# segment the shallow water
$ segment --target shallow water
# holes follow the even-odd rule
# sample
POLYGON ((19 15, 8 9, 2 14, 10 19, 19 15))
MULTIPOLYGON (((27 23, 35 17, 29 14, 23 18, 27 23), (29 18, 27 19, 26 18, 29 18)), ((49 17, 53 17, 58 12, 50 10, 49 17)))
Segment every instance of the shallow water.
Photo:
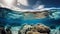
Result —
MULTIPOLYGON (((59 28, 60 29, 60 27, 57 26, 60 26, 60 18, 57 19, 57 17, 55 17, 55 15, 51 15, 54 16, 54 18, 51 18, 49 16, 45 18, 42 18, 42 19, 32 19, 30 20, 30 19, 23 19, 24 16, 23 16, 23 13, 20 14, 18 12, 16 13, 13 11, 9 9, 6 9, 6 8, 1 9, 1 11, 3 16, 2 17, 0 16, 0 21, 1 23, 0 26, 4 25, 3 26, 11 26, 12 28, 11 29, 13 33, 12 34, 17 34, 20 27, 17 26, 21 26, 22 24, 25 24, 25 23, 30 25, 32 24, 33 25, 37 24, 37 23, 41 23, 46 25, 52 28, 52 29, 51 29, 53 32, 51 32, 51 34, 54 34, 54 33, 59 34, 60 31, 59 28), (8 13, 11 13, 11 14, 8 14, 8 13), (22 16, 19 16, 19 15, 22 15, 22 16), (57 31, 59 31, 58 33, 57 31), (7 11, 5 12, 5 11, 7 11), (56 19, 55 18, 56 18, 56 19), (56 31, 56 32, 55 32, 56 31), (53 33, 54 32, 54 33, 53 33), (56 32, 57 32, 57 33, 56 32)), ((59 16, 60 17, 60 15, 59 16)), ((60 14, 60 13, 59 14, 60 14)), ((58 16, 58 15, 57 15, 58 16)))
POLYGON ((0 16, 0 22, 2 22, 2 25, 4 23, 5 26, 6 24, 13 25, 14 24, 14 27, 15 25, 20 25, 25 23, 27 23, 27 24, 36 24, 36 23, 42 23, 49 26, 54 25, 55 27, 56 25, 60 25, 60 18, 57 18, 60 17, 60 12, 59 11, 58 12, 56 11, 56 12, 52 13, 52 15, 51 15, 52 17, 49 16, 45 18, 41 18, 41 19, 31 19, 31 20, 30 19, 24 19, 24 16, 23 13, 20 12, 20 13, 16 11, 17 12, 14 11, 6 8, 1 8, 0 10, 1 10, 3 16, 2 17, 0 16), (56 16, 58 16, 56 17, 56 16), (52 17, 53 17, 53 18, 52 17))

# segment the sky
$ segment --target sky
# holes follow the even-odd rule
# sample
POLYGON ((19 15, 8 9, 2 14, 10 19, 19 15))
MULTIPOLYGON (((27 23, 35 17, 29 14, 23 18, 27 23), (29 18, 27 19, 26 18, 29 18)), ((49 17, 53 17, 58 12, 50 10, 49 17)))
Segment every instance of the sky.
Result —
POLYGON ((60 0, 0 0, 0 4, 1 3, 8 6, 12 6, 12 5, 17 7, 21 9, 35 9, 48 8, 55 7, 56 8, 60 8, 60 0))
MULTIPOLYGON (((26 8, 28 9, 29 8, 29 9, 33 9, 38 7, 42 5, 44 6, 44 8, 51 8, 51 7, 56 7, 56 8, 59 8, 60 7, 60 0, 27 0, 27 2, 29 6, 26 6, 20 3, 21 6, 20 6, 20 8, 24 7, 24 10, 26 8)), ((24 3, 22 2, 22 3, 24 3)), ((42 8, 43 8, 43 7, 42 8)))
POLYGON ((38 0, 42 3, 41 4, 45 5, 45 7, 60 7, 60 0, 38 0))

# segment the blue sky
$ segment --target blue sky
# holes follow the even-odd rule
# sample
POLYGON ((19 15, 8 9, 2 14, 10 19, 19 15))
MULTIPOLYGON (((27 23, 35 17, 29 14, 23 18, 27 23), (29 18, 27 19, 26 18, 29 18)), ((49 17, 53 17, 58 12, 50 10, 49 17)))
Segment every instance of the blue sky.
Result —
MULTIPOLYGON (((29 6, 24 6, 24 5, 20 3, 20 6, 17 7, 20 7, 22 9, 34 9, 34 6, 36 6, 36 8, 41 5, 44 5, 44 8, 52 8, 50 7, 60 8, 60 0, 25 0, 27 1, 29 6)), ((23 2, 22 1, 22 3, 23 3, 23 2)))
POLYGON ((39 4, 44 5, 46 6, 44 7, 60 7, 60 0, 32 0, 28 0, 28 3, 32 5, 33 5, 38 1, 39 1, 39 4))

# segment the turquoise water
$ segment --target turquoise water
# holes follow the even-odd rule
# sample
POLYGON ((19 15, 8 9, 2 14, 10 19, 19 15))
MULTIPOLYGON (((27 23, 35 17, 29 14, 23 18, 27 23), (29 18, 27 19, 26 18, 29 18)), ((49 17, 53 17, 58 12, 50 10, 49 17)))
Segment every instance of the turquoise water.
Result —
MULTIPOLYGON (((16 11, 15 13, 14 11, 6 8, 0 8, 0 12, 2 12, 2 14, 3 16, 2 17, 0 16, 0 22, 2 23, 0 25, 2 24, 2 25, 5 25, 8 24, 12 26, 14 25, 14 26, 18 26, 22 24, 27 23, 27 24, 37 24, 37 23, 41 23, 47 25, 47 26, 57 26, 58 25, 59 26, 60 25, 60 18, 58 18, 58 17, 60 17, 60 15, 58 15, 56 14, 56 15, 53 14, 52 16, 53 16, 53 18, 51 18, 49 16, 45 18, 41 18, 41 19, 24 19, 24 16, 23 13, 20 12, 20 13, 16 11), (58 17, 55 16, 58 16, 58 17), (56 18, 56 19, 55 19, 56 18), (58 19, 57 18, 58 18, 58 19)), ((60 14, 60 13, 59 13, 60 14)))

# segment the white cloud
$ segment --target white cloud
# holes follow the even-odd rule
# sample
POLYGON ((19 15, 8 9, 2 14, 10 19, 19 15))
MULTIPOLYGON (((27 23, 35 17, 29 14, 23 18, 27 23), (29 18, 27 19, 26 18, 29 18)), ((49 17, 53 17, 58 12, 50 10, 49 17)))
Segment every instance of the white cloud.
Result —
POLYGON ((16 4, 18 2, 15 0, 1 0, 1 3, 7 6, 12 6, 16 4))
POLYGON ((35 8, 36 9, 43 9, 44 7, 44 5, 41 5, 35 8))
POLYGON ((27 0, 18 0, 18 4, 23 4, 21 5, 28 6, 29 5, 27 0))

